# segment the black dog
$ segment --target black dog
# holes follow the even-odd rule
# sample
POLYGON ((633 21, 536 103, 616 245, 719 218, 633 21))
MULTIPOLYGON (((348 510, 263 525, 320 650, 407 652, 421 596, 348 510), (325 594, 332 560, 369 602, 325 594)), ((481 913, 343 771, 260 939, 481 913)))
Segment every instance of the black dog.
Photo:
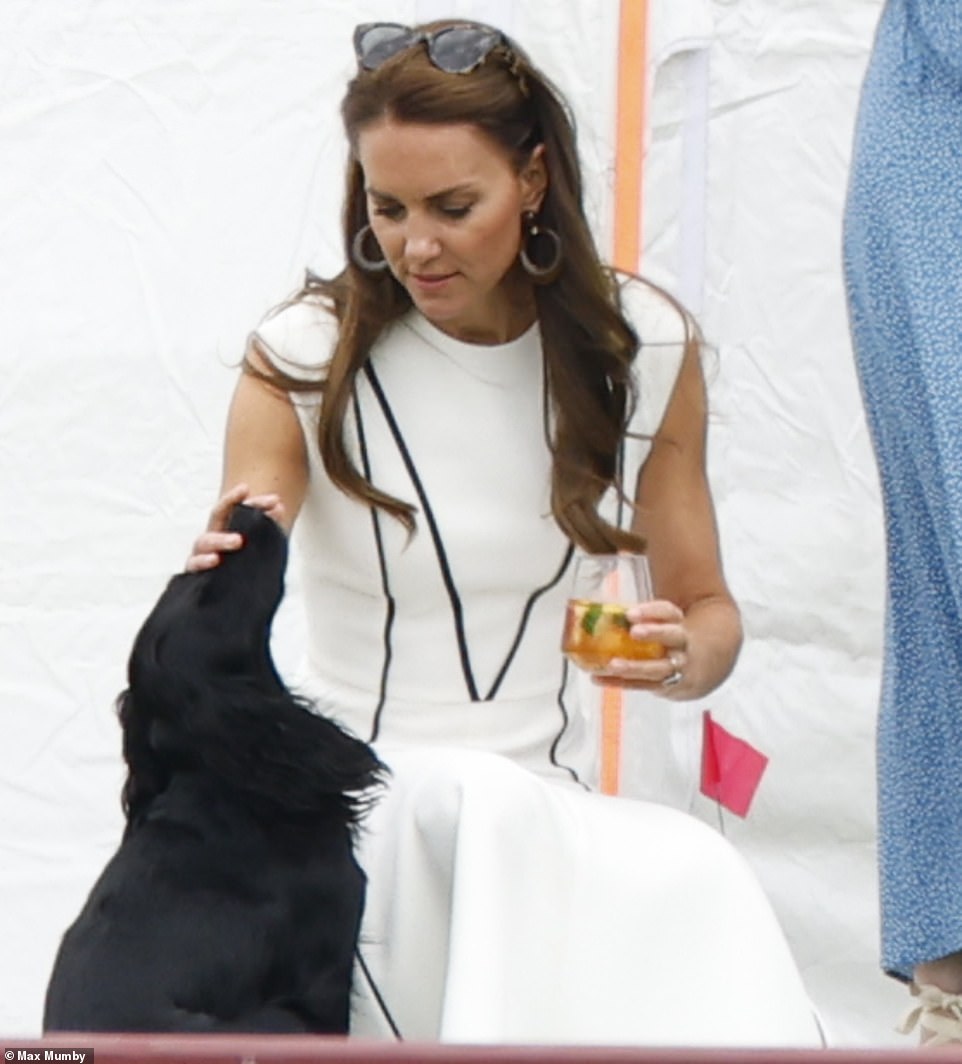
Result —
POLYGON ((352 967, 363 906, 365 879, 352 851, 356 826, 384 769, 370 749, 285 689, 268 650, 270 625, 282 595, 288 543, 280 527, 257 510, 239 505, 232 515, 231 528, 245 535, 245 546, 209 572, 175 575, 136 638, 129 663, 127 688, 118 701, 128 775, 122 797, 127 824, 121 845, 94 886, 82 912, 63 937, 47 991, 43 1024, 46 1030, 312 1032, 345 1032, 348 1026, 352 967))

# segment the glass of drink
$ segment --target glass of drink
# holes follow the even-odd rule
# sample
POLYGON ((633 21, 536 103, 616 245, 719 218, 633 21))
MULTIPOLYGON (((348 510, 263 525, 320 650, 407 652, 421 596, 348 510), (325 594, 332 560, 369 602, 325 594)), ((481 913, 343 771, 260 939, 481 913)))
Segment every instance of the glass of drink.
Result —
POLYGON ((575 557, 571 591, 567 606, 561 651, 578 667, 591 672, 603 669, 614 659, 647 660, 665 657, 666 649, 660 642, 632 639, 626 611, 630 605, 653 598, 647 558, 643 554, 618 553, 602 555, 579 554, 575 557))

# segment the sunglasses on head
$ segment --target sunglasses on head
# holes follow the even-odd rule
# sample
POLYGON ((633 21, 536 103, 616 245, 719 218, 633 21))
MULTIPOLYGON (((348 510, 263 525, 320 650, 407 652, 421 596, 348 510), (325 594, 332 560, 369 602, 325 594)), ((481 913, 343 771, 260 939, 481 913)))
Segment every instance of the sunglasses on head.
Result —
POLYGON ((354 47, 359 67, 369 71, 375 70, 394 56, 419 43, 425 42, 429 58, 436 68, 451 74, 466 74, 476 69, 497 46, 505 43, 505 39, 499 31, 478 23, 461 23, 428 32, 424 32, 394 23, 369 23, 356 26, 354 33, 354 47))

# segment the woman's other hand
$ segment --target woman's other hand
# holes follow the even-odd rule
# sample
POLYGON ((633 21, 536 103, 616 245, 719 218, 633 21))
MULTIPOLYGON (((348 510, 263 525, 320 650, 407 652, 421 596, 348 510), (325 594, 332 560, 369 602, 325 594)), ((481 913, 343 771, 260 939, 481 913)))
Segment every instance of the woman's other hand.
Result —
POLYGON ((633 605, 626 610, 626 616, 631 625, 630 634, 632 638, 641 642, 658 644, 666 649, 663 656, 637 659, 615 658, 603 669, 593 674, 593 681, 603 686, 648 690, 657 694, 670 695, 676 693, 673 689, 682 683, 687 662, 689 637, 684 623, 684 613, 678 606, 667 600, 657 599, 633 605))

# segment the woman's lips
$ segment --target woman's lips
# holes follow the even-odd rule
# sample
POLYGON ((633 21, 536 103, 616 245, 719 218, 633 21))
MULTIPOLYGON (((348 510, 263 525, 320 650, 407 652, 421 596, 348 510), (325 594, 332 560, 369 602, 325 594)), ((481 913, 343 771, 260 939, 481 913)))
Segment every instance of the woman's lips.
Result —
POLYGON ((441 288, 448 282, 456 276, 455 272, 445 274, 411 274, 409 275, 414 284, 425 291, 435 291, 441 288))

